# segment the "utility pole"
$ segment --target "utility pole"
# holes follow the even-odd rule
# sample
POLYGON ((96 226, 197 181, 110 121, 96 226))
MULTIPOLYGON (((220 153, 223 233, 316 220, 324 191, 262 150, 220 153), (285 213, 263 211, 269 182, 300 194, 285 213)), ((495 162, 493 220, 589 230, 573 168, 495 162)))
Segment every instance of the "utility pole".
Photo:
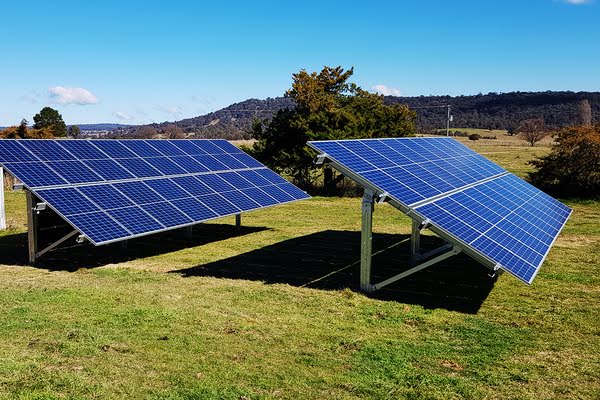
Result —
POLYGON ((447 105, 447 121, 446 136, 449 136, 449 131, 450 123, 452 119, 451 112, 451 106, 449 105, 447 105))

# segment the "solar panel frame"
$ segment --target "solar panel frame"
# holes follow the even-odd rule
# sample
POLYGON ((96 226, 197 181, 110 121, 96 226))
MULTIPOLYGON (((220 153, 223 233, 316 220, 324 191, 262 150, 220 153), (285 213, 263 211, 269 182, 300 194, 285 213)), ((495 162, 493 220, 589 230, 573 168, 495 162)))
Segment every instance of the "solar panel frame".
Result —
MULTIPOLYGON (((26 144, 33 140, 0 140, 0 157, 7 172, 19 177, 10 167, 11 161, 22 169, 34 163, 37 175, 46 177, 30 185, 24 182, 24 186, 58 215, 88 238, 96 246, 161 232, 181 227, 194 225, 209 220, 269 206, 310 198, 307 194, 297 189, 295 198, 279 202, 258 189, 258 185, 251 183, 237 172, 249 173, 267 168, 257 161, 249 162, 250 157, 225 140, 187 140, 169 141, 173 146, 162 144, 163 140, 76 140, 65 140, 41 139, 34 145, 26 144), (83 171, 90 171, 95 175, 86 182, 69 183, 51 166, 55 162, 79 165, 83 171), (133 232, 133 226, 122 223, 123 219, 118 216, 132 210, 146 216, 156 222, 152 229, 133 232), (181 169, 163 174, 146 161, 153 158, 167 160, 181 169), (218 182, 231 191, 227 196, 231 201, 201 182, 206 179, 218 182), (173 192, 178 191, 174 198, 162 196, 160 186, 154 181, 168 182, 173 192), (57 201, 53 194, 61 192, 70 193, 71 197, 80 199, 82 204, 79 209, 67 198, 57 201), (163 225, 147 212, 149 211, 168 221, 168 213, 175 213, 183 217, 163 225), (197 163, 199 172, 189 172, 175 161, 183 158, 188 162, 197 163), (131 161, 152 172, 135 176, 127 165, 131 161), (241 191, 219 176, 223 173, 236 178, 234 182, 245 182, 241 191), (262 202, 252 200, 244 190, 255 189, 265 197, 262 202), (92 167, 106 165, 116 170, 120 176, 109 176, 116 171, 98 173, 92 167), (226 156, 230 157, 239 169, 229 168, 217 159, 226 156), (199 210, 189 210, 195 217, 180 209, 177 204, 197 205, 199 210), (93 216, 99 218, 99 232, 93 232, 93 216), (212 170, 195 160, 196 156, 209 163, 212 170), (54 157, 48 147, 60 149, 58 156, 54 157), (42 158, 55 161, 44 161, 27 148, 32 147, 42 158), (191 181, 197 183, 192 191, 185 183, 191 181), (136 191, 143 187, 142 193, 140 198, 136 198, 136 191), (12 149, 19 153, 19 157, 11 157, 12 149), (82 152, 81 157, 75 154, 79 148, 82 152), (133 151, 148 156, 141 157, 133 151), (122 142, 135 143, 125 146, 122 142), (128 193, 138 201, 133 201, 128 193), (235 206, 232 201, 240 204, 235 206)), ((280 184, 265 178, 263 184, 274 186, 280 184)), ((273 173, 279 180, 283 178, 273 173)))
MULTIPOLYGON (((419 211, 420 207, 445 199, 469 189, 504 177, 511 176, 528 185, 527 183, 483 157, 474 152, 478 157, 473 158, 483 159, 486 167, 486 174, 480 175, 479 179, 457 188, 412 202, 403 202, 387 190, 362 177, 365 173, 358 172, 340 162, 335 156, 327 152, 327 147, 334 148, 331 143, 338 144, 343 141, 328 141, 308 142, 309 146, 327 158, 330 164, 345 175, 356 181, 361 186, 387 198, 388 202, 418 222, 429 221, 428 229, 457 245, 467 254, 489 268, 495 270, 499 268, 505 270, 522 281, 530 285, 539 271, 551 248, 573 211, 556 200, 544 194, 570 211, 559 228, 551 243, 546 249, 544 254, 534 272, 529 279, 523 277, 510 268, 496 261, 491 257, 474 248, 469 242, 432 221, 425 215, 419 211), (324 142, 328 146, 321 146, 324 142)), ((427 138, 440 140, 438 144, 442 143, 449 148, 452 154, 458 154, 457 146, 463 146, 454 140, 447 140, 442 142, 443 138, 427 138)), ((404 141, 408 142, 418 138, 403 139, 397 138, 395 142, 404 141)), ((373 141, 381 139, 363 139, 362 141, 373 141)), ((415 149, 414 145, 407 146, 405 148, 415 149)), ((469 165, 461 162, 464 167, 468 169, 469 165)), ((526 201, 526 198, 520 198, 521 202, 526 201)), ((376 170, 380 172, 384 171, 384 168, 376 170)), ((340 153, 339 146, 336 151, 340 153)), ((362 165, 359 161, 358 165, 362 165)))

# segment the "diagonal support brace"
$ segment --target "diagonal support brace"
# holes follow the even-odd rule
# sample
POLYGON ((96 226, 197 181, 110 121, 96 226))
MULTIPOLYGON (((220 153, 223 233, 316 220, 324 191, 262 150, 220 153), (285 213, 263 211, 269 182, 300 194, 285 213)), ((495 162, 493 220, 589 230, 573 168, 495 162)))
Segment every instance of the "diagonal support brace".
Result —
POLYGON ((428 261, 422 263, 408 270, 396 275, 377 284, 371 285, 371 290, 377 290, 399 280, 415 273, 433 265, 448 258, 457 254, 461 252, 460 248, 453 246, 451 250, 436 257, 428 261))
POLYGON ((36 258, 40 257, 44 254, 53 249, 75 235, 79 234, 79 231, 74 230, 56 241, 40 251, 36 253, 36 258))

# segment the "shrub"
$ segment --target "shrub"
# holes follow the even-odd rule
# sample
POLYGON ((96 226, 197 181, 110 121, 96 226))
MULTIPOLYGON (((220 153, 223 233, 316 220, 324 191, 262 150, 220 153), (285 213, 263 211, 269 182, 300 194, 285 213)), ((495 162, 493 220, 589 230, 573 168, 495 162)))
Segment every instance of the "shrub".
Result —
POLYGON ((532 183, 541 189, 555 193, 562 196, 596 198, 600 197, 600 125, 595 126, 577 126, 566 128, 558 132, 550 154, 530 162, 537 170, 529 174, 529 178, 532 183))
POLYGON ((469 140, 474 141, 478 140, 482 137, 479 134, 475 133, 471 134, 468 137, 469 140))

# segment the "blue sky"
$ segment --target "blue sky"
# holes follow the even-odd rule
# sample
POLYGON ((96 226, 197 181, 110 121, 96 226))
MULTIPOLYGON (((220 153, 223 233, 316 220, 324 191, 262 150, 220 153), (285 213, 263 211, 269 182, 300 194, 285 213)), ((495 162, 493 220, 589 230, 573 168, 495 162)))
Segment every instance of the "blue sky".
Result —
POLYGON ((249 98, 279 97, 291 85, 291 74, 301 69, 320 70, 324 65, 356 68, 353 81, 368 90, 411 96, 434 94, 454 95, 513 91, 574 90, 600 91, 600 4, 595 0, 520 0, 422 1, 410 0, 357 2, 347 1, 211 1, 112 1, 91 2, 59 1, 6 1, 0 4, 3 32, 0 42, 0 126, 18 124, 23 117, 30 120, 46 104, 59 110, 68 124, 103 122, 136 123, 159 122, 197 116, 249 98))

